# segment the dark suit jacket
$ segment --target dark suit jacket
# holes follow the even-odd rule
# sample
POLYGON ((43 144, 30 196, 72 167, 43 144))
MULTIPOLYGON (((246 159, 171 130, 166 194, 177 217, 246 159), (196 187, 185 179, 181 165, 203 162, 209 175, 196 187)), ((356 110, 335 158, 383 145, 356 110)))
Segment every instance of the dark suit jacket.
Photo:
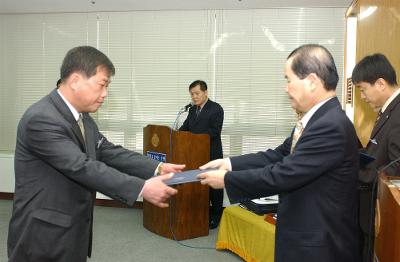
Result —
POLYGON ((223 157, 221 137, 221 133, 223 124, 224 117, 224 113, 223 109, 219 104, 208 99, 208 100, 202 109, 198 117, 196 115, 196 106, 192 106, 189 110, 189 114, 183 124, 179 130, 182 131, 189 131, 196 134, 208 134, 210 137, 210 160, 218 159, 223 157))
POLYGON ((8 244, 8 251, 9 261, 55 261, 76 262, 85 261, 91 244, 91 228, 95 190, 100 192, 124 203, 131 205, 135 202, 144 184, 145 179, 152 177, 157 166, 158 162, 110 143, 99 131, 94 121, 88 114, 84 114, 84 121, 86 137, 86 147, 78 125, 71 112, 58 93, 56 89, 27 110, 20 121, 18 126, 15 156, 15 190, 13 212, 9 227, 8 244))
POLYGON ((310 262, 330 261, 353 262, 358 261, 357 190, 357 177, 359 160, 357 139, 353 125, 342 110, 338 98, 332 98, 320 107, 311 118, 296 145, 294 153, 290 155, 291 137, 287 138, 282 145, 273 150, 231 158, 233 172, 228 172, 225 178, 225 185, 229 198, 233 201, 239 201, 244 198, 256 198, 279 193, 279 202, 275 246, 275 262, 301 261, 310 262))
MULTIPOLYGON (((370 139, 365 150, 368 154, 377 158, 364 168, 360 170, 359 177, 360 182, 371 185, 377 177, 377 169, 379 169, 396 159, 400 157, 400 95, 398 95, 388 106, 379 119, 379 120, 374 127, 371 134, 370 139)), ((369 191, 360 191, 360 225, 363 231, 367 234, 368 230, 371 204, 371 190, 369 191)), ((385 169, 386 173, 391 176, 400 175, 400 167, 398 162, 385 169)))

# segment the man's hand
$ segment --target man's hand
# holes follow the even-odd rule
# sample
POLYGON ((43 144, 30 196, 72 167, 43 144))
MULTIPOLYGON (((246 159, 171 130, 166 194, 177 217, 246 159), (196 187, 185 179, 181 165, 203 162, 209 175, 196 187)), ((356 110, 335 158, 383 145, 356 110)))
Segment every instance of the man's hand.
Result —
POLYGON ((164 208, 169 206, 167 200, 172 196, 179 192, 175 189, 166 185, 163 181, 171 178, 173 175, 172 173, 164 175, 152 177, 146 181, 143 187, 142 193, 142 197, 149 202, 159 207, 164 208))
POLYGON ((198 168, 202 170, 207 169, 218 169, 222 170, 231 171, 231 166, 229 158, 226 158, 222 159, 218 159, 211 161, 204 165, 198 168))
POLYGON ((166 163, 162 163, 159 168, 159 172, 157 172, 161 175, 165 175, 171 173, 173 173, 182 172, 182 171, 185 167, 185 165, 183 164, 178 164, 166 163))
POLYGON ((197 175, 198 178, 201 179, 201 184, 205 185, 209 185, 211 187, 215 189, 220 189, 224 188, 224 178, 227 172, 226 170, 212 170, 214 171, 210 171, 197 175))

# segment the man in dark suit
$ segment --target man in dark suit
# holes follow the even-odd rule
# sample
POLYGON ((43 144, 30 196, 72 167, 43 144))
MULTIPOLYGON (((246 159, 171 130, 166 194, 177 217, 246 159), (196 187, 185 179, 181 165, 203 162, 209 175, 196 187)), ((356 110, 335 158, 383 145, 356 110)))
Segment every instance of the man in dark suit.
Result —
MULTIPOLYGON (((182 131, 189 131, 196 134, 208 134, 210 137, 210 160, 218 159, 223 157, 221 137, 221 133, 223 124, 224 114, 223 108, 217 103, 208 99, 207 83, 201 80, 196 80, 189 85, 189 92, 194 105, 190 108, 187 118, 179 130, 182 131)), ((212 230, 218 226, 222 214, 223 206, 223 189, 214 189, 210 188, 210 211, 209 226, 212 230)))
POLYGON ((360 170, 359 175, 359 187, 360 203, 359 210, 360 214, 361 241, 363 261, 368 262, 373 261, 374 240, 374 227, 377 173, 380 168, 384 168, 387 175, 396 176, 400 175, 400 167, 399 163, 394 163, 385 168, 383 167, 400 157, 400 90, 397 84, 396 73, 394 69, 386 57, 381 54, 376 54, 364 57, 355 67, 352 74, 352 80, 355 86, 360 90, 361 96, 378 114, 377 120, 370 136, 370 139, 365 149, 366 153, 376 158, 373 162, 360 170))
POLYGON ((113 63, 102 53, 93 47, 83 46, 71 49, 66 55, 61 68, 61 78, 58 88, 27 109, 20 121, 18 126, 15 156, 15 189, 13 211, 9 227, 8 242, 8 256, 10 262, 34 261, 83 262, 91 252, 93 209, 96 190, 126 204, 133 205, 139 195, 150 202, 161 207, 167 207, 166 199, 178 192, 164 184, 163 180, 170 178, 173 174, 165 174, 182 170, 184 165, 163 164, 117 145, 112 144, 100 133, 95 122, 88 113, 96 112, 103 102, 107 94, 111 76, 115 73, 113 63), (162 176, 155 176, 158 172, 162 176))
POLYGON ((279 200, 275 244, 275 262, 299 261, 316 262, 331 262, 335 261, 348 262, 358 262, 357 189, 357 178, 359 159, 357 138, 353 125, 342 110, 335 93, 338 77, 337 71, 333 58, 327 49, 319 45, 304 45, 294 50, 288 57, 285 69, 285 76, 287 80, 286 91, 290 99, 292 108, 301 113, 302 117, 296 129, 280 146, 273 150, 212 161, 201 168, 217 168, 221 170, 211 171, 198 175, 202 182, 216 188, 225 187, 232 203, 247 198, 257 198, 270 195, 279 194, 279 200))

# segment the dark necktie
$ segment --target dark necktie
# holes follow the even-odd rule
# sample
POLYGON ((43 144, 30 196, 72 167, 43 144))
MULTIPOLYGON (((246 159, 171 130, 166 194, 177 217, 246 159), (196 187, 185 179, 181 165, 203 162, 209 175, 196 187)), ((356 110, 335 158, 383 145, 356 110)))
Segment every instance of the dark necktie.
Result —
POLYGON ((197 106, 196 111, 196 117, 198 117, 201 111, 201 107, 199 106, 197 106))

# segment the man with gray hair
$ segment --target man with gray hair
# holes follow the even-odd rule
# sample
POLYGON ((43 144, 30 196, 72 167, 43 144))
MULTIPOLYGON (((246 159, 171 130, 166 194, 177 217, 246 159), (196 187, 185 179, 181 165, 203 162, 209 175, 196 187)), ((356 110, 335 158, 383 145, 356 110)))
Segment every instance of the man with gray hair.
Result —
POLYGON ((324 261, 359 262, 357 214, 357 176, 359 163, 358 144, 354 127, 343 111, 335 93, 338 80, 337 70, 332 56, 324 46, 309 44, 298 47, 288 56, 285 68, 286 90, 293 109, 302 115, 298 128, 294 128, 291 135, 279 146, 272 150, 212 161, 200 168, 219 168, 199 175, 201 182, 215 188, 225 188, 231 202, 238 202, 245 198, 250 199, 279 194, 279 202, 277 214, 275 249, 275 262, 299 261, 316 262, 324 261))

